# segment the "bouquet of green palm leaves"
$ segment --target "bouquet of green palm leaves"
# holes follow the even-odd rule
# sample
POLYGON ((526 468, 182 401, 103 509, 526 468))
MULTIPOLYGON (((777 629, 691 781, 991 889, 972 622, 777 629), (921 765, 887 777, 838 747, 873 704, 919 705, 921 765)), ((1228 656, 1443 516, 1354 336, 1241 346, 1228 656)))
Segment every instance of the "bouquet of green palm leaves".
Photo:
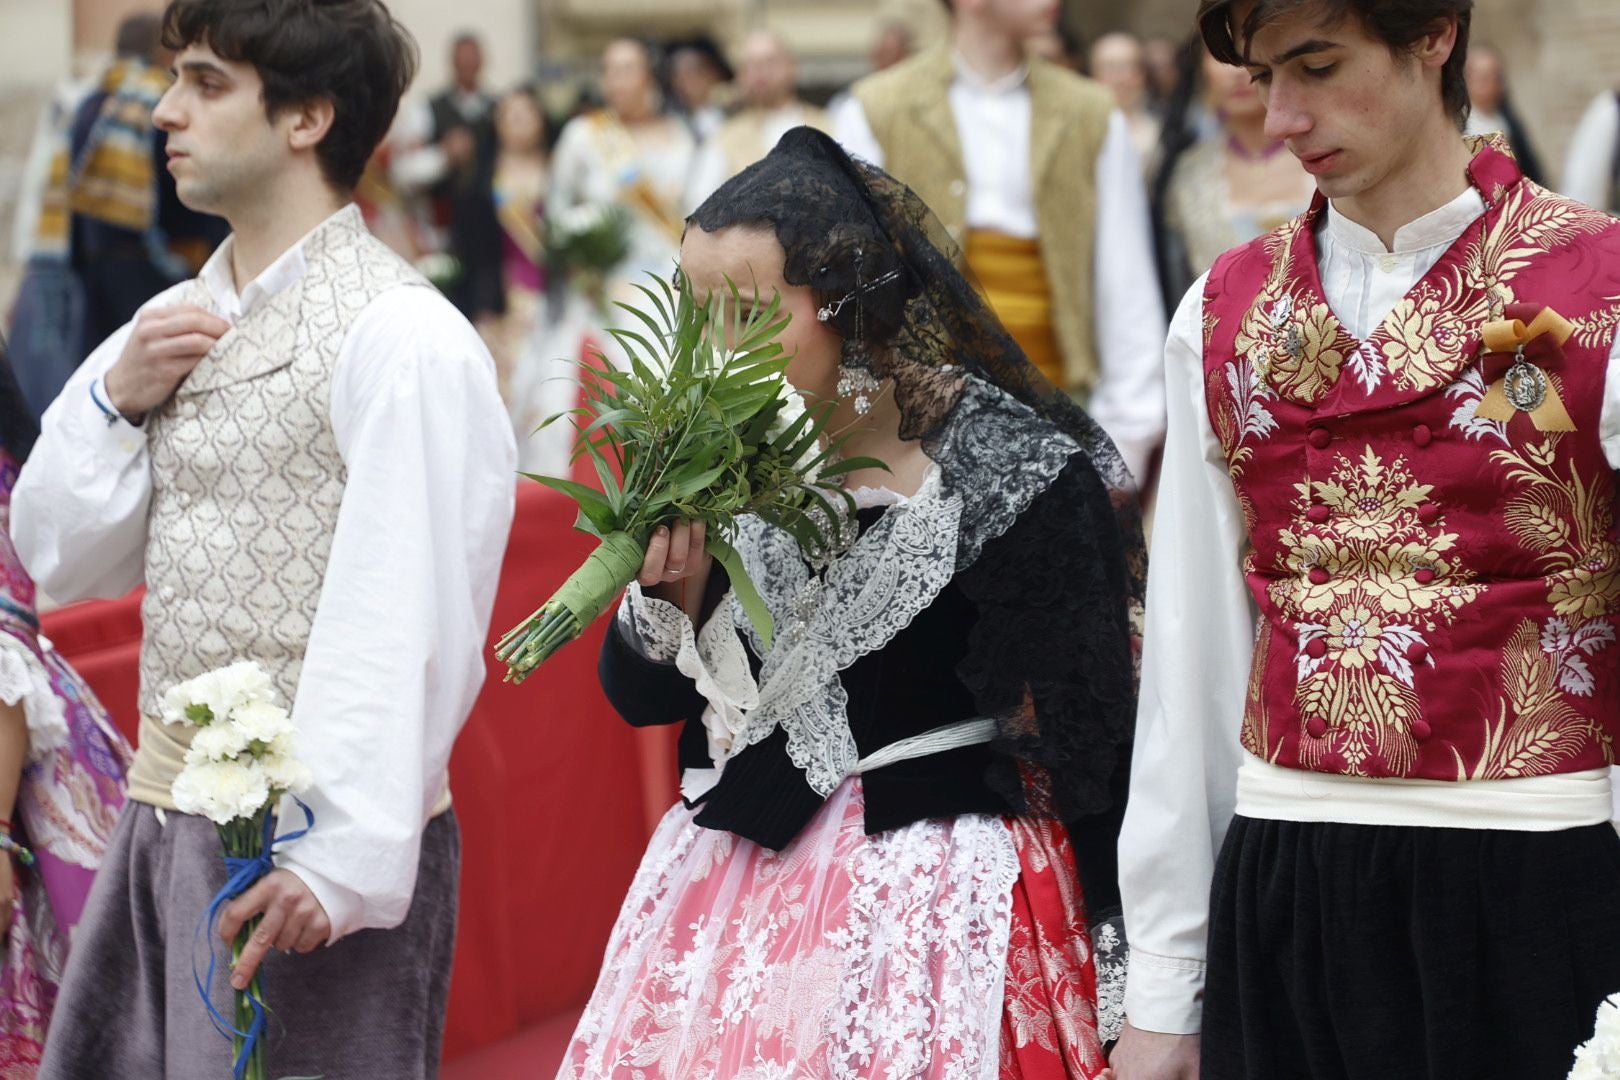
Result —
POLYGON ((572 416, 578 433, 574 459, 589 456, 603 490, 565 479, 527 474, 574 499, 581 509, 576 527, 600 538, 601 544, 542 607, 500 639, 495 652, 508 667, 507 680, 518 682, 603 614, 639 571, 653 530, 676 519, 705 522, 707 549, 725 569, 739 602, 767 645, 772 637, 772 619, 730 541, 739 515, 754 514, 790 533, 812 556, 824 556, 840 543, 851 502, 837 478, 857 468, 885 466, 873 459, 841 457, 841 439, 827 437, 832 402, 807 407, 784 375, 790 358, 777 339, 789 321, 778 296, 746 306, 735 286, 700 303, 684 283, 677 289, 654 277, 655 289, 637 285, 649 308, 618 304, 645 328, 609 330, 626 352, 627 365, 616 370, 600 359, 589 366, 582 407, 546 421, 572 416))

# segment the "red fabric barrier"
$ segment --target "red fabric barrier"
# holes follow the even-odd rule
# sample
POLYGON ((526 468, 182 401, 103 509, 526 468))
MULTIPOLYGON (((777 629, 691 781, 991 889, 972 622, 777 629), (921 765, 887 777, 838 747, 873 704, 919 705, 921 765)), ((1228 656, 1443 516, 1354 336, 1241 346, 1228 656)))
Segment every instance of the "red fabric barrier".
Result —
MULTIPOLYGON (((635 731, 622 722, 607 703, 596 680, 596 658, 605 623, 564 649, 520 687, 501 683, 504 668, 489 654, 489 676, 452 756, 452 790, 464 840, 459 923, 445 1049, 446 1062, 465 1057, 470 1072, 451 1064, 445 1076, 476 1076, 481 1080, 548 1075, 556 1067, 574 1016, 594 985, 606 939, 652 826, 676 798, 673 731, 635 731)), ((538 607, 591 550, 595 541, 572 530, 573 503, 535 484, 523 484, 495 604, 492 639, 538 607)), ((45 632, 91 684, 127 735, 134 739, 139 635, 138 595, 117 600, 74 605, 46 614, 45 632)))

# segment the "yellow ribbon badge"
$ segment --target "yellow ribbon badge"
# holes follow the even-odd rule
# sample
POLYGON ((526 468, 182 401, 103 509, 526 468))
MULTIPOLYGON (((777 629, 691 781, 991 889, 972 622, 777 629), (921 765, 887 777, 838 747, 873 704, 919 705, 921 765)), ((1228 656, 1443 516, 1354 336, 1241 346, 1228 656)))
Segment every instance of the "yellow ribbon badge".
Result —
MULTIPOLYGON (((1536 429, 1542 432, 1570 432, 1577 429, 1546 369, 1531 360, 1554 361, 1562 358, 1561 347, 1574 331, 1574 325, 1550 307, 1543 307, 1527 325, 1521 318, 1510 317, 1485 323, 1482 332, 1487 378, 1504 364, 1508 365, 1492 382, 1476 410, 1477 417, 1508 422, 1519 412, 1528 413, 1536 429)), ((1509 314, 1525 305, 1511 305, 1509 314)))

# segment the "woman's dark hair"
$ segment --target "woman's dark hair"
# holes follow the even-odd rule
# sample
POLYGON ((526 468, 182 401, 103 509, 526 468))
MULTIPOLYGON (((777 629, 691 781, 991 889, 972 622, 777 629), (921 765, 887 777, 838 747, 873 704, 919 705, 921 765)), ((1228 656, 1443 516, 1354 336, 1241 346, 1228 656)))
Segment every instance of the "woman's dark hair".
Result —
POLYGON ((1168 218, 1170 190, 1178 162, 1200 140, 1194 109, 1205 88, 1202 73, 1205 48, 1195 32, 1177 50, 1177 82, 1167 103, 1161 128, 1158 170, 1152 180, 1149 193, 1150 213, 1159 281, 1167 311, 1174 311, 1197 276, 1191 269, 1184 243, 1170 226, 1168 218))
POLYGON ((0 447, 19 464, 26 460, 39 434, 38 424, 24 397, 13 370, 4 336, 0 334, 0 447))
POLYGON ((1396 54, 1412 49, 1441 20, 1455 20, 1457 28, 1456 44, 1441 73, 1442 99, 1459 128, 1466 122, 1470 105, 1464 75, 1474 0, 1255 0, 1241 26, 1233 26, 1232 11, 1235 0, 1201 0, 1196 19, 1206 46, 1216 59, 1226 64, 1247 65, 1247 45, 1262 28, 1279 17, 1308 7, 1317 10, 1326 22, 1353 16, 1396 54), (1240 36, 1245 45, 1240 49, 1236 41, 1240 36))
POLYGON ((176 51, 193 44, 204 44, 225 60, 253 64, 263 82, 263 102, 267 116, 274 119, 281 110, 319 98, 331 102, 335 113, 332 126, 315 150, 325 177, 330 185, 346 193, 356 186, 367 163, 393 122, 401 98, 414 77, 418 60, 417 43, 379 0, 171 0, 163 16, 163 44, 176 51))

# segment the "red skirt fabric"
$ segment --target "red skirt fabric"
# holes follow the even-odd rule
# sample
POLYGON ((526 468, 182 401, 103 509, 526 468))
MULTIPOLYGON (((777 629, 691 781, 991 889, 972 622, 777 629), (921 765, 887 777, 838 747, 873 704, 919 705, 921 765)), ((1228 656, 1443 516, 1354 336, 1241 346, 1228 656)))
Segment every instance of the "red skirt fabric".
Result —
POLYGON ((1020 874, 1012 889, 1012 917, 1003 1008, 1000 1080, 1095 1080, 1107 1066, 1098 1027, 1096 966, 1072 849, 1066 829, 1051 820, 1008 818, 1020 859, 1020 874))

